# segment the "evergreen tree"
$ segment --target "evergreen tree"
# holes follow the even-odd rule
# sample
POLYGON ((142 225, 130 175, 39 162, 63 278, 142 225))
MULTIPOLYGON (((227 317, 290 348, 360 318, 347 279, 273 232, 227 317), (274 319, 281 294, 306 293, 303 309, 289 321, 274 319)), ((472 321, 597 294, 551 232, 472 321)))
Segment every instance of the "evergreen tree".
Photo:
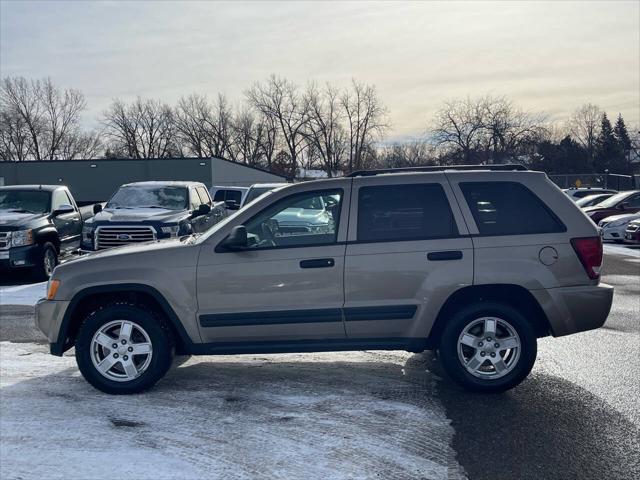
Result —
POLYGON ((631 149, 631 140, 629 135, 623 118, 621 114, 619 114, 614 128, 614 134, 623 151, 626 153, 631 149))
POLYGON ((626 170, 625 166, 623 149, 614 134, 612 125, 605 112, 602 114, 601 127, 599 135, 596 142, 596 151, 595 166, 596 172, 603 172, 608 169, 610 173, 622 173, 626 170))

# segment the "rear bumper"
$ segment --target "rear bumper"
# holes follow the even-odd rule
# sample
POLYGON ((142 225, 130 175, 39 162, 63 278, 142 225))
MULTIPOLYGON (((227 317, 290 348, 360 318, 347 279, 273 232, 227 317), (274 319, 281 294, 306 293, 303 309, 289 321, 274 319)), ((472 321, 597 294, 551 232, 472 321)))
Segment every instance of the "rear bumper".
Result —
POLYGON ((63 318, 66 311, 69 305, 70 301, 53 301, 42 299, 35 304, 35 319, 36 327, 42 331, 52 345, 61 343, 58 338, 63 318))
POLYGON ((550 324, 552 335, 557 337, 599 328, 605 323, 611 308, 614 290, 612 286, 605 284, 555 288, 531 291, 546 314, 550 324))

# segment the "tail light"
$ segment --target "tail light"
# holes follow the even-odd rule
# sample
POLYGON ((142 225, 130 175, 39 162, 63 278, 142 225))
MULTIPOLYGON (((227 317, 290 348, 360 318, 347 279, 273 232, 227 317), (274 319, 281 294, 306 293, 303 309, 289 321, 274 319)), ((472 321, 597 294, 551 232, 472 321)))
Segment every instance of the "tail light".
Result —
POLYGON ((572 238, 571 243, 586 272, 591 279, 597 279, 600 275, 600 271, 603 259, 603 249, 601 236, 596 237, 572 238))

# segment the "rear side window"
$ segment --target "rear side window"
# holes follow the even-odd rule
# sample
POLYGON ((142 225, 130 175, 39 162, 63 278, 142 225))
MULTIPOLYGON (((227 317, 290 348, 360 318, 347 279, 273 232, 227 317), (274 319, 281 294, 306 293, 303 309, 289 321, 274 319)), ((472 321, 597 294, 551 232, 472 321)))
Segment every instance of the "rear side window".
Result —
POLYGON ((438 184, 410 184, 406 185, 396 185, 363 187, 359 189, 357 239, 362 242, 416 240, 457 236, 458 232, 448 200, 442 186, 438 184))
POLYGON ((224 190, 217 190, 214 195, 214 199, 213 197, 214 202, 223 202, 225 199, 225 195, 226 191, 224 190))
POLYGON ((515 182, 470 182, 459 184, 481 235, 514 235, 564 232, 566 228, 556 216, 536 195, 523 185, 515 182))

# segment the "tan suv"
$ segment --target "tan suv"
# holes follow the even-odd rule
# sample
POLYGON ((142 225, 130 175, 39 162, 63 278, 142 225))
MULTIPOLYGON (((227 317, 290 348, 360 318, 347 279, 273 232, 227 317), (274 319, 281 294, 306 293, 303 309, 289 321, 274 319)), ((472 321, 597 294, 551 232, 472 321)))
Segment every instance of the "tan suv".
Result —
POLYGON ((58 355, 75 345, 75 355, 82 374, 95 387, 108 393, 134 393, 152 386, 169 370, 173 354, 219 354, 394 349, 416 352, 437 348, 447 373, 460 385, 476 391, 502 391, 517 385, 529 374, 536 357, 537 337, 560 336, 600 327, 605 322, 612 303, 613 288, 598 282, 603 250, 595 225, 543 174, 511 166, 354 172, 348 177, 295 184, 271 191, 202 234, 117 248, 79 258, 57 267, 49 283, 48 298, 37 303, 37 324, 51 342, 51 354, 58 355))

